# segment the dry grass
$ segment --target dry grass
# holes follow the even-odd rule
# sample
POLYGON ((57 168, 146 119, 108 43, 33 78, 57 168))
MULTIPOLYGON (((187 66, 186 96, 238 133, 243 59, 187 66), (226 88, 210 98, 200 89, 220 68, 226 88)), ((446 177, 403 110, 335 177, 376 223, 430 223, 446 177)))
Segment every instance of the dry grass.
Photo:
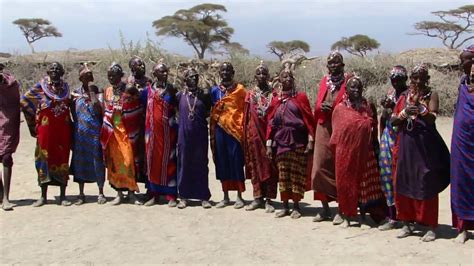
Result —
MULTIPOLYGON (((377 104, 391 86, 387 75, 394 65, 403 65, 409 70, 419 63, 446 64, 457 64, 459 52, 442 49, 421 49, 419 50, 413 50, 394 55, 386 54, 381 54, 374 56, 365 58, 355 57, 349 57, 345 59, 346 71, 357 75, 361 77, 365 84, 365 96, 377 104)), ((430 86, 439 93, 440 99, 440 114, 448 116, 452 116, 457 96, 457 92, 460 76, 460 72, 441 72, 434 69, 430 69, 430 86)), ((325 60, 315 60, 298 69, 297 76, 299 87, 304 89, 308 94, 314 103, 319 83, 326 71, 325 60)))
MULTIPOLYGON (((92 62, 96 78, 95 83, 99 86, 104 87, 108 85, 106 74, 107 69, 113 61, 119 63, 128 71, 128 61, 132 56, 137 55, 144 59, 148 70, 161 58, 171 67, 170 80, 176 82, 177 87, 181 86, 180 71, 177 67, 179 63, 189 63, 191 59, 176 55, 170 54, 162 50, 157 43, 149 40, 144 44, 127 41, 122 35, 121 49, 101 49, 85 51, 78 51, 74 50, 51 52, 20 56, 16 55, 2 60, 10 62, 8 67, 22 83, 23 90, 31 86, 44 75, 47 63, 57 61, 63 64, 66 70, 65 78, 73 88, 79 86, 77 69, 81 62, 92 62)), ((393 65, 399 64, 404 65, 409 69, 419 63, 446 64, 444 63, 454 64, 458 62, 458 52, 444 49, 416 49, 392 55, 388 54, 381 54, 366 58, 350 57, 345 58, 346 71, 355 73, 363 79, 366 85, 365 93, 368 98, 376 102, 380 100, 390 85, 388 81, 388 74, 393 65)), ((457 88, 459 80, 459 73, 455 72, 443 73, 431 68, 431 85, 440 95, 440 112, 444 115, 452 115, 457 95, 457 88)), ((320 80, 326 72, 325 57, 311 61, 307 61, 296 70, 297 86, 308 93, 311 103, 315 101, 320 80)), ((242 54, 230 54, 226 60, 233 62, 236 72, 235 79, 247 86, 253 86, 254 80, 254 71, 261 59, 256 57, 242 54)), ((201 86, 208 86, 215 81, 216 70, 206 66, 199 69, 202 75, 211 78, 206 82, 202 82, 201 86)), ((280 66, 279 62, 265 60, 272 74, 276 73, 280 66)))

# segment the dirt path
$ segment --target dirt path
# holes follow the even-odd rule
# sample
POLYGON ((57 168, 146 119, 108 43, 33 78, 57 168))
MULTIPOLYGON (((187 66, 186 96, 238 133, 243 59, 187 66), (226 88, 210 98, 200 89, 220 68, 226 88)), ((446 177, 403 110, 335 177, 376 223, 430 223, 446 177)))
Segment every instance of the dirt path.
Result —
MULTIPOLYGON (((412 264, 428 263, 447 264, 474 264, 474 242, 473 237, 463 246, 452 242, 455 232, 450 226, 449 190, 444 191, 440 198, 440 218, 439 239, 432 243, 422 243, 417 236, 400 240, 396 238, 397 231, 381 232, 376 229, 363 230, 357 227, 343 229, 328 223, 312 223, 312 217, 320 204, 313 201, 309 192, 304 200, 304 217, 298 220, 277 219, 261 210, 250 212, 231 208, 203 210, 198 204, 183 210, 169 208, 164 204, 152 207, 135 206, 126 204, 120 206, 96 205, 94 196, 87 197, 91 203, 80 206, 62 207, 52 203, 39 209, 29 206, 39 195, 33 160, 35 140, 28 136, 27 126, 23 123, 21 144, 15 156, 14 176, 11 197, 19 206, 12 212, 0 212, 0 263, 58 263, 62 264, 81 263, 93 264, 100 263, 185 263, 220 264, 224 263, 249 264, 341 263, 412 264)), ((449 146, 452 126, 452 119, 440 118, 437 126, 449 146)), ((211 163, 210 182, 213 201, 220 201, 222 194, 211 163)), ((71 182, 67 193, 75 196, 78 190, 77 184, 71 182)), ((85 194, 96 195, 95 185, 87 185, 85 194)), ((251 184, 247 181, 247 190, 244 195, 246 200, 251 200, 251 184)), ((106 185, 106 195, 112 197, 115 193, 106 185)), ((52 188, 49 195, 58 195, 58 188, 52 188)))

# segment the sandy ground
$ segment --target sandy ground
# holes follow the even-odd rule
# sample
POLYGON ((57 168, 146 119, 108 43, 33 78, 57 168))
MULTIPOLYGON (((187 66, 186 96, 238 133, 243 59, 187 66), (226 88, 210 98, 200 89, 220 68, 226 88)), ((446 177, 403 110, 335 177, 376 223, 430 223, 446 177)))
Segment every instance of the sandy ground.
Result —
MULTIPOLYGON (((50 189, 49 205, 36 209, 30 206, 40 195, 36 180, 33 158, 35 140, 29 136, 26 126, 23 122, 21 143, 14 157, 15 161, 11 198, 18 206, 11 212, 0 211, 0 263, 56 263, 60 264, 83 263, 89 264, 104 263, 145 263, 266 264, 325 263, 418 264, 422 263, 451 264, 474 264, 474 238, 461 245, 452 242, 457 232, 451 229, 449 189, 441 194, 438 239, 431 243, 422 243, 417 235, 400 240, 396 239, 397 231, 380 232, 376 229, 362 229, 356 226, 346 229, 335 226, 328 222, 312 223, 312 217, 321 204, 312 201, 312 194, 308 192, 304 200, 303 217, 297 221, 287 218, 275 219, 273 214, 267 214, 262 210, 251 212, 231 208, 203 210, 198 203, 184 210, 168 208, 163 201, 160 205, 148 207, 125 204, 117 206, 95 204, 97 189, 92 183, 86 186, 89 203, 82 206, 63 207, 56 205, 53 197, 59 194, 59 188, 50 189)), ((222 196, 219 182, 215 180, 214 166, 210 163, 210 186, 214 201, 219 201, 222 196)), ((437 126, 449 146, 452 126, 452 119, 440 118, 437 126)), ((77 183, 70 182, 68 189, 69 198, 73 200, 78 192, 77 183)), ((247 181, 247 190, 243 196, 249 203, 252 198, 251 184, 247 181)), ((105 192, 110 200, 115 194, 107 184, 105 192)))

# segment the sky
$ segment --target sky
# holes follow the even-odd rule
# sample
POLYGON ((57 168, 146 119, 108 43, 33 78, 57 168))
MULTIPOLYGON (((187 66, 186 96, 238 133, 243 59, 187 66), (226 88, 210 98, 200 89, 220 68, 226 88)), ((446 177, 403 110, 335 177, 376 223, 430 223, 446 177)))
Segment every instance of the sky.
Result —
MULTIPOLYGON (((328 54, 332 44, 342 38, 358 34, 364 34, 375 39, 381 44, 379 51, 393 53, 417 48, 442 47, 440 39, 406 34, 414 31, 413 26, 416 22, 424 20, 437 20, 432 11, 453 9, 468 4, 472 4, 472 0, 312 0, 295 0, 291 1, 275 0, 242 0, 226 1, 211 0, 206 1, 223 5, 228 9, 222 16, 235 31, 231 41, 239 42, 254 55, 270 57, 266 45, 272 41, 288 41, 297 39, 305 41, 312 47, 308 55, 317 56, 328 54)), ((19 18, 43 18, 49 20, 64 36, 60 38, 44 38, 34 43, 36 51, 46 51, 75 49, 116 48, 120 47, 120 32, 129 40, 144 42, 149 37, 170 52, 190 56, 194 54, 193 49, 178 38, 157 36, 151 22, 164 16, 173 14, 180 9, 186 9, 205 2, 186 0, 50 0, 0 0, 0 52, 19 54, 31 53, 27 43, 18 27, 11 22, 19 18)))

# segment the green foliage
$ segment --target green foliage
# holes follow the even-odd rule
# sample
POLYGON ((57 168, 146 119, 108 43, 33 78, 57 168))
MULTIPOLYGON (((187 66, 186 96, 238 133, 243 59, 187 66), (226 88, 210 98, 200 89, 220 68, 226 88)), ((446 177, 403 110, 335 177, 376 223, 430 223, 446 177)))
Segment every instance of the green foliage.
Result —
POLYGON ((154 21, 152 25, 157 29, 156 34, 159 36, 169 36, 181 38, 194 49, 199 59, 203 59, 206 51, 215 51, 219 45, 229 43, 232 35, 234 31, 221 16, 219 12, 227 12, 226 8, 222 5, 214 4, 201 4, 188 9, 184 9, 178 10, 173 16, 166 16, 154 21))
POLYGON ((309 44, 301 40, 294 40, 290 41, 286 41, 288 42, 280 41, 274 41, 270 42, 267 46, 269 48, 269 52, 278 56, 279 60, 281 61, 284 59, 296 54, 302 54, 306 53, 310 51, 310 47, 309 44))
POLYGON ((358 34, 347 38, 345 37, 333 44, 331 47, 332 50, 344 50, 353 55, 364 57, 366 56, 367 52, 378 48, 380 45, 376 40, 369 37, 366 35, 358 34))
POLYGON ((345 61, 345 70, 350 73, 354 73, 362 78, 366 86, 372 86, 380 84, 386 83, 388 78, 388 74, 394 65, 395 58, 389 55, 378 55, 371 57, 352 57, 345 61))
MULTIPOLYGON (((259 66, 262 59, 260 58, 244 54, 235 54, 229 61, 233 64, 235 72, 234 79, 248 88, 255 86, 255 69, 259 66)), ((270 73, 277 73, 280 67, 279 62, 273 61, 263 60, 266 65, 268 66, 270 73)))
POLYGON ((32 18, 30 19, 26 18, 22 18, 14 21, 12 23, 18 26, 23 33, 33 53, 35 52, 32 43, 42 38, 47 37, 62 37, 62 34, 53 26, 51 26, 51 23, 47 20, 40 18, 32 18))
MULTIPOLYGON (((345 71, 360 76, 364 84, 364 96, 369 100, 377 104, 377 109, 382 110, 378 105, 391 86, 389 79, 389 73, 394 65, 403 65, 409 70, 413 68, 419 62, 411 60, 410 58, 405 58, 395 55, 380 54, 375 56, 359 57, 356 56, 345 58, 345 71)), ((451 72, 443 73, 430 68, 430 85, 434 91, 438 92, 440 99, 440 115, 451 116, 454 111, 454 106, 457 99, 460 74, 456 72, 451 72)), ((319 58, 319 60, 307 61, 296 70, 295 75, 298 89, 306 92, 312 104, 315 102, 320 83, 324 75, 327 74, 326 61, 319 58)))
POLYGON ((414 26, 416 33, 409 33, 412 35, 424 35, 428 37, 437 38, 441 39, 444 46, 450 49, 457 49, 463 46, 468 41, 474 38, 473 32, 474 18, 474 5, 466 5, 458 8, 446 11, 436 11, 431 13, 438 17, 441 21, 425 21, 417 22, 414 26))
POLYGON ((236 42, 230 42, 228 43, 223 45, 224 50, 225 48, 225 53, 230 54, 228 55, 237 54, 249 55, 250 53, 250 51, 242 46, 240 43, 236 42))

